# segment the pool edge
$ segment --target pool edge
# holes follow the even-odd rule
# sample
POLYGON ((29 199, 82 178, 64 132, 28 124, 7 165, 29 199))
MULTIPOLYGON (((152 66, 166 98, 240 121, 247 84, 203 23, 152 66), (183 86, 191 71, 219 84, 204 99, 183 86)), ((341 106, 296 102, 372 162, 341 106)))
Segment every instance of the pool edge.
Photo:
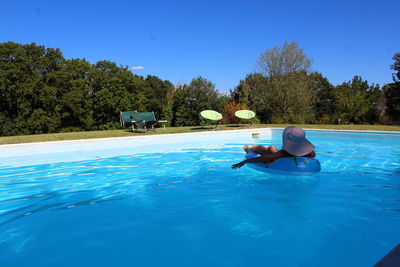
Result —
MULTIPOLYGON (((110 140, 140 139, 153 138, 157 138, 165 136, 182 136, 187 135, 210 134, 220 134, 228 132, 249 132, 254 131, 279 129, 285 129, 282 127, 269 127, 265 128, 243 129, 230 130, 212 131, 197 132, 187 133, 177 133, 161 134, 149 135, 133 136, 113 137, 97 138, 77 139, 67 140, 49 141, 35 142, 31 142, 12 144, 0 144, 0 148, 5 147, 21 146, 32 145, 53 144, 70 143, 74 143, 74 142, 78 143, 93 142, 101 140, 105 141, 110 140)), ((303 129, 314 131, 329 131, 348 132, 357 133, 355 132, 364 133, 379 133, 396 134, 400 134, 400 131, 387 131, 365 130, 345 130, 331 129, 309 128, 305 128, 303 129)))

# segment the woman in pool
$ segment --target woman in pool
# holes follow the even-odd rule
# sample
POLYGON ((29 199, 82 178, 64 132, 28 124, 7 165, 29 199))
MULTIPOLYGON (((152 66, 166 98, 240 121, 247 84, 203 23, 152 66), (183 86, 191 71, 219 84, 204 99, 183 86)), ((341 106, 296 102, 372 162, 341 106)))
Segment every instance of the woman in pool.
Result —
POLYGON ((283 143, 282 150, 278 151, 273 145, 266 147, 261 145, 250 148, 248 145, 244 146, 245 153, 253 152, 261 155, 258 157, 244 160, 236 164, 232 165, 233 170, 234 169, 242 167, 245 163, 253 163, 260 162, 268 164, 272 161, 282 157, 314 157, 317 155, 314 151, 315 146, 305 138, 305 132, 302 128, 290 126, 285 129, 282 135, 283 143))

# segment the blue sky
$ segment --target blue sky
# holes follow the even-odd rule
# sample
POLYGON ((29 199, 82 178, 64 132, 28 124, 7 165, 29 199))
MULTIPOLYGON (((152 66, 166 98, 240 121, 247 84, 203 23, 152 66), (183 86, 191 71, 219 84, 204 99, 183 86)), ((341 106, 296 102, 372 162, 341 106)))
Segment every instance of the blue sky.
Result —
POLYGON ((175 83, 189 83, 193 78, 201 76, 215 83, 218 90, 227 91, 233 88, 249 73, 254 71, 255 62, 261 53, 287 41, 297 41, 300 46, 313 61, 312 69, 322 73, 334 85, 350 80, 354 75, 358 75, 372 83, 383 85, 391 82, 391 68, 393 54, 400 51, 400 37, 398 23, 400 0, 328 1, 234 1, 189 1, 82 1, 48 1, 38 0, 26 1, 0 0, 0 42, 11 41, 24 44, 33 42, 47 47, 60 48, 66 58, 84 58, 93 63, 102 60, 110 60, 120 65, 132 67, 141 66, 145 69, 132 70, 136 74, 145 76, 150 74, 175 83))

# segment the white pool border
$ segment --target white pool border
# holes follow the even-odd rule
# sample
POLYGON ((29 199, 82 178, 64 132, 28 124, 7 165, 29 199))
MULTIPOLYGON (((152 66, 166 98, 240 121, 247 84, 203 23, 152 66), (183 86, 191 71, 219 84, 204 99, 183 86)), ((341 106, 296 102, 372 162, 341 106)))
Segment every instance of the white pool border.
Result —
MULTIPOLYGON (((0 166, 21 166, 59 162, 65 162, 85 160, 118 156, 125 154, 133 155, 147 153, 178 153, 186 150, 195 148, 207 150, 222 146, 226 147, 243 145, 236 142, 240 138, 245 143, 255 143, 252 133, 259 133, 264 139, 272 136, 273 130, 282 130, 285 128, 253 128, 249 129, 240 129, 217 131, 209 131, 185 133, 179 133, 133 136, 115 137, 84 139, 37 142, 0 145, 0 166)), ((314 129, 304 128, 310 131, 331 133, 338 132, 353 134, 385 134, 398 136, 400 132, 382 131, 333 130, 329 129, 314 129)))
MULTIPOLYGON (((178 133, 162 134, 148 135, 132 136, 114 137, 96 138, 78 139, 68 140, 48 141, 36 142, 32 142, 13 144, 0 144, 0 149, 3 147, 23 146, 27 146, 34 145, 34 146, 46 144, 46 145, 51 144, 70 143, 91 142, 113 140, 138 139, 157 138, 169 136, 183 136, 188 135, 211 134, 217 134, 237 132, 246 132, 272 130, 277 129, 278 131, 286 128, 255 128, 253 129, 238 129, 232 130, 208 131, 185 133, 178 133)), ((330 129, 308 128, 303 128, 307 130, 318 131, 330 131, 334 132, 336 131, 340 132, 361 133, 379 133, 396 134, 400 134, 400 131, 385 131, 363 130, 346 130, 330 129)))
POLYGON ((267 127, 262 129, 251 129, 186 133, 168 134, 137 136, 114 137, 56 141, 24 143, 16 144, 8 144, 0 146, 0 166, 24 166, 51 163, 60 162, 66 162, 87 160, 125 155, 136 155, 146 153, 177 153, 186 151, 194 148, 206 150, 223 146, 230 143, 237 145, 235 141, 241 138, 249 142, 251 138, 251 133, 259 132, 265 137, 271 136, 272 130, 267 127))
POLYGON ((81 139, 65 140, 52 141, 32 142, 13 144, 1 144, 0 149, 3 147, 24 146, 49 144, 72 143, 78 143, 93 142, 100 141, 115 140, 146 139, 151 139, 170 136, 178 136, 206 134, 218 134, 238 132, 248 132, 265 130, 280 129, 285 129, 283 128, 257 128, 253 129, 240 129, 234 130, 204 131, 200 132, 182 133, 158 134, 150 135, 130 136, 116 137, 94 138, 81 139))

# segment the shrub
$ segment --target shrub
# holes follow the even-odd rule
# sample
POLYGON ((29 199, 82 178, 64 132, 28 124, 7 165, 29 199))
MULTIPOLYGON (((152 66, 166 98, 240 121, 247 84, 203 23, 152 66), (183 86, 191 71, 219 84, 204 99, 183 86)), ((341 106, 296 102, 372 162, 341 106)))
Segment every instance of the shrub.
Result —
POLYGON ((223 107, 222 113, 223 117, 222 120, 222 124, 236 124, 241 120, 234 115, 236 111, 240 110, 247 109, 246 105, 242 104, 240 104, 233 102, 231 102, 229 103, 223 107))

